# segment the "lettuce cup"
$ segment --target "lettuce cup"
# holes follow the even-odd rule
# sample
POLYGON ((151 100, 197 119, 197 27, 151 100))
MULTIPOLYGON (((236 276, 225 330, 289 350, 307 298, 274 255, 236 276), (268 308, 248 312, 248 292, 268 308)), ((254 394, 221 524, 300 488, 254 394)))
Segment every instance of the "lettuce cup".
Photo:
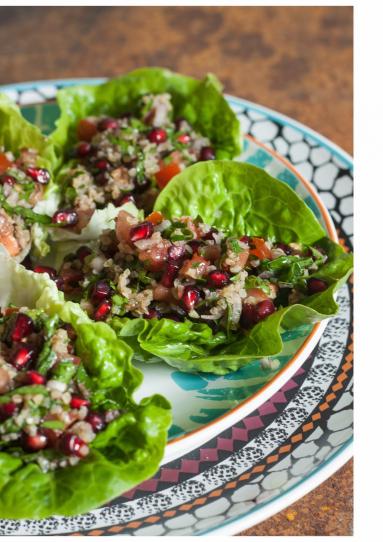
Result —
POLYGON ((32 248, 40 257, 48 252, 46 225, 51 223, 51 217, 57 209, 59 198, 58 188, 53 181, 52 176, 57 161, 53 145, 40 131, 37 127, 32 125, 23 118, 18 107, 6 96, 0 94, 0 245, 4 247, 11 256, 21 262, 32 248))
POLYGON ((192 163, 205 160, 232 158, 241 152, 241 140, 239 122, 222 95, 220 82, 210 74, 201 81, 159 68, 142 68, 97 86, 79 86, 60 90, 57 98, 61 111, 56 130, 52 137, 62 158, 63 164, 58 178, 62 188, 62 195, 60 220, 62 225, 78 233, 91 221, 95 212, 109 205, 118 207, 132 201, 140 208, 150 211, 159 192, 175 176, 192 163))
POLYGON ((113 228, 106 230, 93 246, 82 246, 66 255, 58 273, 52 269, 51 274, 69 299, 76 300, 94 321, 107 321, 132 348, 136 359, 146 362, 164 361, 182 371, 201 371, 222 374, 237 369, 256 358, 279 354, 282 348, 281 330, 316 322, 334 315, 338 308, 333 295, 351 273, 353 257, 326 236, 324 230, 304 201, 285 184, 269 176, 266 172, 248 164, 220 161, 197 164, 190 167, 171 181, 157 199, 155 210, 143 219, 121 210, 113 228))
POLYGON ((169 403, 158 394, 144 399, 137 405, 132 394, 142 382, 142 373, 131 365, 132 349, 123 341, 118 339, 114 331, 104 323, 94 323, 74 304, 64 302, 62 296, 47 275, 33 273, 0 253, 0 466, 0 517, 9 519, 28 518, 40 519, 53 514, 70 515, 86 512, 121 494, 154 474, 162 457, 171 420, 169 403))

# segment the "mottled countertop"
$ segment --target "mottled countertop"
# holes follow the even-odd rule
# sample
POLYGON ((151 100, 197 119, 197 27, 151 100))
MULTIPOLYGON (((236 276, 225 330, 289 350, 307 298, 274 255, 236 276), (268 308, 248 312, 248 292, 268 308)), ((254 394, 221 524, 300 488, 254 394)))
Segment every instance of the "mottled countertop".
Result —
MULTIPOLYGON (((222 7, 212 8, 190 7, 127 7, 123 8, 95 7, 0 7, 0 84, 23 81, 72 77, 114 76, 142 66, 164 66, 199 78, 207 72, 214 72, 225 85, 225 91, 275 109, 304 123, 326 136, 351 154, 353 141, 353 13, 351 7, 222 7)), ((350 461, 346 466, 311 493, 282 512, 241 534, 250 535, 352 535, 352 465, 350 461)))

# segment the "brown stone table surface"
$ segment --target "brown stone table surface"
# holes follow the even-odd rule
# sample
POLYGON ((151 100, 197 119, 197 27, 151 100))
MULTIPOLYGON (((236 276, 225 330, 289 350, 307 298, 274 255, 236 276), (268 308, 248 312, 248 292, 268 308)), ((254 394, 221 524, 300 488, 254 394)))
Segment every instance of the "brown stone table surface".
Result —
MULTIPOLYGON (((32 80, 79 77, 115 76, 141 66, 164 66, 199 78, 207 72, 214 72, 224 84, 226 92, 271 107, 304 123, 328 137, 348 152, 352 153, 353 75, 353 11, 350 7, 87 7, 0 7, 0 84, 32 80)), ((350 535, 352 531, 352 466, 350 463, 311 493, 284 511, 241 534, 250 535, 350 535)))

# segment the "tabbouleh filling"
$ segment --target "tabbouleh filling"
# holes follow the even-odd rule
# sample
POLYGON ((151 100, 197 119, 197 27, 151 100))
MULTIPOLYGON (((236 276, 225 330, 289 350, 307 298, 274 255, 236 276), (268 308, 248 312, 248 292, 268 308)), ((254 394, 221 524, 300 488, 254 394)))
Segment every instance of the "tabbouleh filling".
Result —
POLYGON ((55 280, 68 298, 81 302, 81 306, 94 320, 106 320, 112 316, 127 316, 131 318, 168 318, 178 321, 189 320, 210 325, 215 330, 249 329, 272 313, 279 307, 297 303, 306 296, 325 290, 329 285, 324 281, 311 276, 328 258, 320 248, 304 246, 298 243, 283 244, 274 240, 248 236, 232 237, 204 223, 198 218, 185 217, 169 220, 155 210, 142 223, 125 211, 120 211, 114 229, 103 232, 96 248, 82 247, 74 254, 67 256, 55 280))
POLYGON ((172 178, 186 167, 200 160, 208 160, 216 158, 209 139, 195 132, 188 122, 183 118, 173 119, 173 107, 170 94, 147 95, 143 96, 135 111, 128 112, 118 118, 106 117, 88 117, 80 120, 77 127, 77 142, 70 152, 71 161, 64 174, 65 193, 62 207, 76 211, 78 215, 78 230, 85 226, 95 209, 100 209, 111 203, 118 206, 128 201, 134 201, 138 207, 148 211, 152 209, 154 201, 159 192, 172 178))
POLYGON ((7 250, 11 256, 18 256, 31 242, 30 226, 35 222, 44 221, 49 221, 45 216, 36 214, 32 210, 43 198, 45 189, 43 188, 50 182, 50 174, 46 169, 37 167, 38 157, 37 150, 30 148, 21 148, 17 157, 10 151, 0 146, 0 242, 7 250))
POLYGON ((50 317, 40 310, 23 308, 17 309, 8 307, 0 318, 0 451, 9 453, 20 458, 26 463, 36 462, 44 472, 76 464, 89 454, 89 446, 98 432, 105 428, 107 424, 119 415, 119 411, 113 410, 101 412, 92 409, 92 396, 86 384, 86 374, 80 358, 76 356, 75 333, 71 326, 60 321, 57 316, 50 317))

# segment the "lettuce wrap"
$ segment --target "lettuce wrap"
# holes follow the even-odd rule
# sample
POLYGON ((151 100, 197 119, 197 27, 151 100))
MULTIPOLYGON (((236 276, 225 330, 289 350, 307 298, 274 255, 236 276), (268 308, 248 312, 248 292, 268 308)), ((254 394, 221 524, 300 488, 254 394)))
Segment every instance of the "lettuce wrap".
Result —
MULTIPOLYGON (((83 85, 63 89, 58 92, 57 99, 61 112, 56 128, 51 137, 54 143, 62 165, 57 176, 57 181, 62 187, 63 192, 62 199, 64 207, 71 207, 67 200, 72 201, 79 193, 70 186, 72 180, 84 169, 78 169, 79 159, 72 158, 74 145, 78 139, 77 127, 79 122, 88 117, 93 118, 105 115, 120 117, 128 112, 138 112, 140 99, 145 95, 167 93, 171 96, 172 108, 171 119, 184 118, 203 137, 207 137, 214 147, 216 158, 229 160, 241 152, 241 138, 239 121, 222 95, 220 82, 212 75, 208 75, 201 81, 160 68, 142 68, 100 85, 83 85)), ((113 214, 113 206, 124 208, 130 212, 128 206, 122 207, 118 197, 105 208, 101 207, 106 203, 98 203, 98 207, 91 216, 90 222, 81 232, 80 236, 75 230, 60 228, 51 232, 51 236, 54 241, 74 239, 88 240, 97 238, 102 230, 102 226, 113 214)), ((139 207, 151 206, 159 187, 155 184, 137 195, 140 200, 139 207)), ((178 162, 169 165, 168 158, 162 164, 162 175, 169 176, 174 166, 180 172, 178 162)), ((105 198, 99 185, 94 188, 100 192, 100 197, 105 198)), ((86 216, 87 211, 80 206, 80 214, 86 216)), ((94 193, 91 199, 97 197, 94 193)))
POLYGON ((0 517, 10 519, 28 518, 39 519, 55 514, 68 515, 83 513, 103 504, 153 475, 156 471, 163 454, 171 419, 169 403, 160 395, 154 395, 136 403, 132 396, 142 380, 142 373, 131 365, 132 351, 126 343, 118 339, 114 331, 106 324, 92 322, 76 304, 64 302, 62 295, 46 274, 37 274, 30 272, 0 252, 0 306, 5 308, 9 304, 43 310, 50 316, 58 315, 61 320, 72 325, 77 334, 76 353, 81 357, 85 373, 84 377, 91 392, 92 405, 99 407, 110 405, 124 411, 91 441, 89 455, 74 466, 43 472, 36 463, 24 463, 21 458, 0 451, 0 517))
POLYGON ((52 139, 62 159, 65 153, 76 140, 76 127, 79 120, 84 117, 103 114, 117 116, 135 107, 139 98, 148 93, 157 94, 166 92, 171 95, 174 106, 174 115, 184 117, 197 130, 211 140, 215 147, 217 159, 231 159, 240 153, 242 147, 239 121, 221 93, 222 87, 215 75, 209 74, 202 81, 161 68, 152 67, 138 69, 100 85, 84 85, 66 88, 58 92, 57 99, 61 112, 52 139))
POLYGON ((352 271, 353 255, 345 253, 341 246, 330 240, 311 210, 297 194, 286 184, 270 176, 263 170, 249 164, 221 161, 211 161, 191 166, 171 181, 157 199, 155 209, 168 217, 199 216, 202 221, 234 235, 246 235, 273 238, 284 243, 300 243, 309 247, 315 244, 326 252, 327 260, 312 276, 326 281, 328 286, 326 290, 304 298, 298 303, 280 308, 248 331, 239 331, 235 333, 215 332, 206 324, 190 321, 178 322, 168 319, 153 319, 113 318, 110 323, 118 333, 134 350, 135 358, 144 362, 157 362, 161 360, 182 371, 191 372, 201 371, 222 374, 236 370, 255 359, 280 354, 283 345, 280 332, 304 324, 312 324, 335 315, 338 309, 334 294, 346 281, 352 271))
POLYGON ((46 242, 47 234, 46 224, 50 224, 50 218, 56 210, 59 202, 59 190, 52 177, 58 162, 53 143, 35 126, 29 123, 21 114, 20 110, 6 95, 0 94, 0 148, 3 148, 3 152, 10 151, 17 157, 21 149, 28 148, 36 150, 38 154, 36 165, 49 171, 51 180, 44 188, 43 198, 31 209, 18 205, 13 205, 8 203, 3 193, 3 189, 0 184, 0 207, 10 216, 16 215, 22 218, 31 230, 31 241, 17 258, 20 262, 27 254, 31 247, 40 256, 46 254, 49 249, 46 242))

